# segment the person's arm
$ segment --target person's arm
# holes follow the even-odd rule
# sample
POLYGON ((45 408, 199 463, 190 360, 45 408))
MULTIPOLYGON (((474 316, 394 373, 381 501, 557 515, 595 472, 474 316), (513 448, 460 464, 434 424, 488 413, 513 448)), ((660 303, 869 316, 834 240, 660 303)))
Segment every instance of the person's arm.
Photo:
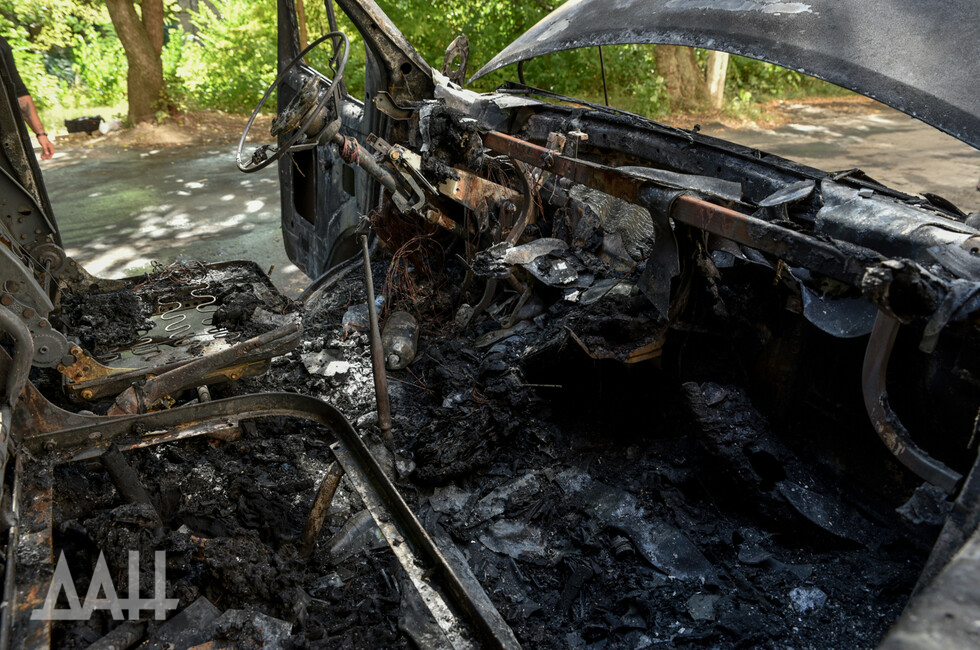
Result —
POLYGON ((36 134, 38 142, 42 148, 41 159, 51 159, 54 153, 54 147, 46 133, 38 114, 32 98, 29 94, 18 97, 18 102, 22 112, 25 121, 36 134))

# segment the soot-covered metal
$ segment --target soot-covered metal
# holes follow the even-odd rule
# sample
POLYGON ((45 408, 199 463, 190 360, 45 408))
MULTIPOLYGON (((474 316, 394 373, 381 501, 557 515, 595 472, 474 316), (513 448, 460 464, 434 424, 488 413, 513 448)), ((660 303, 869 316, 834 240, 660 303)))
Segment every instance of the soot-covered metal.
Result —
MULTIPOLYGON (((335 48, 329 71, 305 65, 292 0, 279 0, 279 78, 273 143, 237 156, 243 172, 279 163, 284 239, 290 257, 315 279, 297 301, 284 297, 253 262, 178 263, 126 281, 93 279, 61 250, 39 176, 4 149, 3 284, 0 302, 3 460, 4 592, 0 647, 332 647, 513 648, 976 647, 980 473, 977 469, 980 266, 977 220, 936 195, 898 193, 857 170, 827 173, 726 142, 516 84, 482 95, 460 88, 462 40, 453 41, 444 64, 457 83, 429 67, 373 1, 338 0, 369 48, 365 102, 346 94, 347 38, 335 26, 312 46, 335 48)), ((802 3, 741 3, 766 16, 802 3)), ((664 3, 693 12, 700 3, 664 3)))

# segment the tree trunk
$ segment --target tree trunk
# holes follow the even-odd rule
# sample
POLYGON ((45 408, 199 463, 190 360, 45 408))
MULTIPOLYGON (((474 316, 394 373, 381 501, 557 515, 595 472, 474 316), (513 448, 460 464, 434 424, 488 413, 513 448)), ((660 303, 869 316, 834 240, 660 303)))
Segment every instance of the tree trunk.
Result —
POLYGON ((142 22, 151 44, 158 55, 162 52, 164 40, 163 17, 164 17, 163 4, 163 0, 142 0, 141 5, 142 22))
POLYGON ((164 85, 160 49, 155 46, 153 38, 158 38, 162 49, 162 4, 154 0, 144 1, 144 21, 155 13, 152 8, 147 11, 147 5, 160 4, 161 10, 158 16, 160 23, 158 33, 154 21, 149 30, 137 13, 133 0, 105 0, 115 30, 124 48, 128 63, 127 88, 129 111, 129 122, 136 123, 153 120, 160 105, 161 94, 164 85))
POLYGON ((727 74, 727 69, 729 61, 729 53, 714 51, 709 51, 707 61, 706 77, 711 106, 716 110, 720 110, 723 106, 724 100, 725 83, 727 74))
POLYGON ((708 102, 709 96, 706 80, 696 60, 694 50, 688 47, 661 45, 654 45, 654 54, 657 73, 665 79, 671 107, 688 109, 704 107, 708 102))
POLYGON ((305 9, 303 0, 296 0, 295 4, 300 35, 300 45, 301 49, 305 49, 308 44, 308 38, 307 23, 305 13, 305 9))

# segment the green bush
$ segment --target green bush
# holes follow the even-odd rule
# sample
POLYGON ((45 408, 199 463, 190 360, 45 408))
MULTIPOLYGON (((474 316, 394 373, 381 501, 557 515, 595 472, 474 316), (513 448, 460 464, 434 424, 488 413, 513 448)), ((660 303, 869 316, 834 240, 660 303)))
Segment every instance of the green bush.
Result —
POLYGON ((847 95, 849 91, 811 76, 766 62, 739 56, 731 56, 726 81, 726 95, 735 107, 746 105, 751 102, 767 101, 778 97, 808 95, 847 95))
POLYGON ((71 59, 76 73, 74 91, 76 104, 87 103, 99 105, 115 104, 125 99, 127 90, 126 77, 128 66, 123 47, 110 26, 107 32, 97 29, 85 35, 80 34, 75 36, 71 59))
POLYGON ((274 3, 239 0, 213 0, 217 15, 201 3, 201 11, 192 18, 198 30, 197 35, 183 46, 176 73, 183 81, 187 94, 198 107, 214 108, 230 112, 249 112, 276 75, 276 20, 274 3))

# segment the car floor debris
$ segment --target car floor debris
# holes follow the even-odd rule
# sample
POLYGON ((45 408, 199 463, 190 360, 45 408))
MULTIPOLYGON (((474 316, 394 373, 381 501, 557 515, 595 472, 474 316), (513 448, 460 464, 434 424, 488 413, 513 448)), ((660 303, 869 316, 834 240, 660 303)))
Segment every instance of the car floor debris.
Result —
MULTIPOLYGON (((465 89, 466 39, 453 41, 441 73, 430 67, 370 0, 338 0, 369 52, 366 102, 346 94, 350 41, 326 3, 333 30, 301 49, 293 1, 279 0, 279 75, 245 127, 236 162, 245 173, 279 165, 284 239, 290 258, 315 280, 296 301, 283 296, 254 262, 181 261, 123 281, 93 278, 65 253, 17 112, 0 111, 0 126, 10 142, 0 160, 3 290, 0 300, 3 459, 4 585, 0 648, 330 648, 969 647, 974 643, 976 553, 980 479, 976 466, 980 401, 980 237, 976 218, 936 195, 898 193, 857 170, 828 173, 698 134, 536 89, 521 81, 483 95, 465 89), (269 144, 244 151, 256 114, 275 91, 278 104, 269 144), (334 48, 329 70, 316 71, 302 59, 313 47, 334 48)), ((975 123, 959 115, 950 127, 976 134, 975 123)))

